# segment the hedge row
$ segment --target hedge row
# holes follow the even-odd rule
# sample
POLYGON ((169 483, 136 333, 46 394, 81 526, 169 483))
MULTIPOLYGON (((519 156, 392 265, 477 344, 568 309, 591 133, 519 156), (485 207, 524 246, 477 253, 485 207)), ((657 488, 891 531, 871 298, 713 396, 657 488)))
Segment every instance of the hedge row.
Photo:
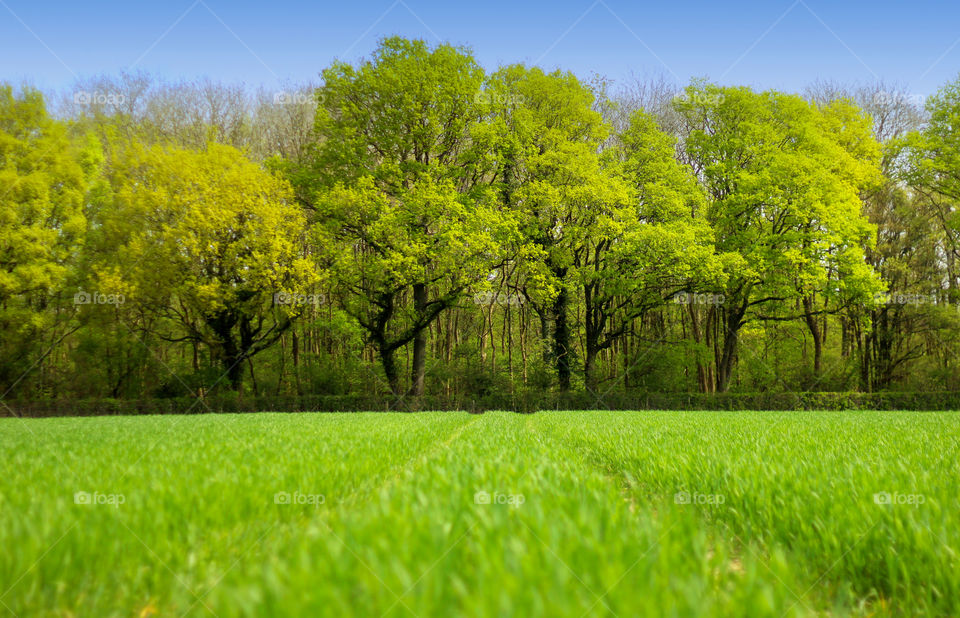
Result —
POLYGON ((508 393, 480 398, 449 397, 389 398, 368 395, 336 396, 323 395, 295 397, 228 397, 151 399, 147 400, 77 400, 9 401, 0 407, 0 416, 41 417, 65 416, 220 413, 241 413, 267 411, 290 412, 461 410, 480 412, 487 410, 508 410, 526 413, 547 409, 692 410, 960 410, 960 392, 890 392, 870 393, 848 392, 750 393, 614 393, 598 396, 588 392, 548 393, 528 392, 512 396, 508 393))

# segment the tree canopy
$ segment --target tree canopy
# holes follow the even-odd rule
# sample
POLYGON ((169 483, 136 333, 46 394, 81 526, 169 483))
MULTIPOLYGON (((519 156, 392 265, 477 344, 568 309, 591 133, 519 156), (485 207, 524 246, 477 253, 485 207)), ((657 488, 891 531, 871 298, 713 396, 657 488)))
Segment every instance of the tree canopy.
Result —
POLYGON ((819 82, 800 95, 695 80, 682 88, 660 79, 626 86, 516 63, 486 70, 466 47, 389 37, 366 59, 327 66, 316 84, 291 84, 274 94, 206 80, 166 82, 141 73, 83 80, 75 89, 98 97, 65 96, 58 107, 36 89, 0 86, 0 384, 18 397, 159 397, 217 391, 280 395, 373 393, 392 399, 576 390, 603 393, 898 389, 949 390, 960 388, 958 323, 960 236, 960 77, 921 106, 893 88, 819 82))

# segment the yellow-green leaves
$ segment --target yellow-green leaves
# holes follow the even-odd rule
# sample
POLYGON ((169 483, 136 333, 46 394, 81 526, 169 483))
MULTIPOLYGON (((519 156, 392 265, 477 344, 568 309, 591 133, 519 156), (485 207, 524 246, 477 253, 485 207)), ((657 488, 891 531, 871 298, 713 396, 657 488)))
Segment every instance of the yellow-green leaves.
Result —
POLYGON ((880 177, 880 149, 872 136, 869 118, 847 102, 839 101, 819 109, 797 96, 773 92, 756 93, 747 88, 723 88, 708 84, 691 86, 676 106, 692 128, 684 146, 696 169, 700 171, 710 198, 708 216, 715 230, 719 250, 740 253, 749 268, 733 273, 736 282, 747 283, 758 295, 784 298, 816 292, 829 293, 837 288, 826 281, 840 274, 859 277, 857 287, 865 294, 877 287, 876 276, 853 264, 863 263, 863 248, 874 231, 863 215, 860 192, 876 185, 880 177))
MULTIPOLYGON (((960 77, 945 86, 927 102, 927 110, 930 115, 930 120, 926 127, 921 131, 910 134, 905 141, 908 148, 909 166, 903 175, 915 186, 941 194, 954 202, 960 199, 960 77)), ((955 232, 960 226, 955 217, 950 217, 950 226, 955 232)))
MULTIPOLYGON (((468 288, 485 278, 498 258, 497 237, 501 219, 486 187, 488 161, 471 142, 480 117, 482 70, 467 50, 445 45, 430 48, 426 43, 394 37, 383 40, 372 59, 355 66, 338 62, 324 72, 324 85, 318 90, 318 109, 311 171, 296 178, 300 192, 308 194, 315 212, 314 230, 318 251, 331 268, 334 283, 345 309, 367 332, 368 340, 378 348, 391 389, 398 392, 398 376, 391 357, 395 350, 415 339, 423 350, 424 330, 446 309, 455 304, 468 288), (405 301, 413 295, 413 307, 405 301)), ((414 382, 422 384, 423 364, 414 369, 414 382)))
POLYGON ((48 116, 42 95, 38 91, 27 89, 17 94, 9 85, 0 84, 0 251, 4 265, 0 270, 0 303, 23 294, 52 292, 63 282, 67 272, 67 261, 79 248, 86 225, 83 209, 87 180, 98 164, 98 150, 95 143, 84 141, 75 144, 68 136, 66 126, 48 116))
POLYGON ((314 267, 303 252, 304 216, 293 202, 291 189, 285 181, 265 171, 231 147, 211 144, 206 151, 197 152, 157 147, 132 151, 117 185, 117 206, 127 223, 135 226, 129 231, 125 259, 131 261, 131 278, 140 283, 141 292, 157 301, 174 296, 192 301, 202 313, 215 312, 254 296, 261 301, 276 292, 300 292, 316 279, 314 267))
POLYGON ((204 344, 222 365, 234 388, 240 388, 242 362, 272 344, 305 307, 291 299, 310 298, 319 277, 315 262, 306 248, 305 219, 286 180, 266 171, 232 147, 212 144, 202 151, 130 145, 120 151, 110 173, 110 188, 97 208, 97 241, 114 250, 92 254, 90 267, 97 287, 123 290, 128 304, 150 319, 155 330, 164 337, 204 344))

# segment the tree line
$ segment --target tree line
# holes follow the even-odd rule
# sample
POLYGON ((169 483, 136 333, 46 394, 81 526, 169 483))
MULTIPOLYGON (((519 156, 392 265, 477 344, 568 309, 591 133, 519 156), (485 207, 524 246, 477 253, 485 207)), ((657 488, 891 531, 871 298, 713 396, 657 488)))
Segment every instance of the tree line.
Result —
POLYGON ((391 37, 360 63, 333 62, 316 83, 258 92, 209 80, 169 82, 142 73, 84 79, 67 92, 48 96, 31 87, 0 86, 0 393, 21 399, 169 397, 223 391, 263 395, 375 393, 401 395, 567 390, 668 392, 958 390, 960 221, 960 79, 921 99, 896 87, 818 82, 799 95, 695 80, 683 88, 655 76, 621 84, 518 64, 485 71, 466 48, 391 37))

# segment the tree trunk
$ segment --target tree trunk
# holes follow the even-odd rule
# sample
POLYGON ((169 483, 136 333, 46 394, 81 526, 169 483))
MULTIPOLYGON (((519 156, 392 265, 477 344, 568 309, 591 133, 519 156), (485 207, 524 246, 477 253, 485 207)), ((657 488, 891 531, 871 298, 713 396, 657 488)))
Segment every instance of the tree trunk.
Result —
POLYGON ((566 288, 562 286, 553 305, 554 329, 554 340, 553 351, 559 387, 563 391, 569 390, 571 385, 570 350, 570 335, 568 321, 569 294, 566 288))
POLYGON ((301 385, 300 372, 300 365, 299 361, 300 355, 300 342, 295 327, 292 331, 291 343, 292 361, 295 379, 297 393, 298 397, 303 395, 303 390, 301 385))
POLYGON ((814 348, 814 378, 819 381, 821 374, 822 352, 822 335, 820 325, 815 314, 813 314, 814 306, 812 299, 809 297, 803 297, 803 306, 805 314, 805 320, 812 337, 814 348))
POLYGON ((392 394, 396 396, 400 396, 400 377, 395 356, 395 349, 385 345, 381 345, 378 350, 385 376, 392 394))
POLYGON ((240 393, 242 389, 243 381, 243 372, 242 359, 235 350, 224 354, 223 363, 226 369, 228 379, 231 389, 240 393))
POLYGON ((243 370, 242 363, 244 356, 234 334, 233 329, 237 322, 236 318, 228 312, 223 312, 213 317, 209 318, 207 322, 214 334, 219 348, 218 352, 219 360, 231 389, 239 393, 243 384, 243 370))
POLYGON ((716 380, 716 392, 726 392, 729 388, 729 383, 736 359, 737 353, 739 331, 742 326, 742 319, 745 312, 745 303, 727 310, 725 322, 726 331, 723 338, 723 347, 718 364, 716 380))
MULTIPOLYGON (((691 334, 696 344, 701 344, 703 340, 699 320, 698 311, 694 303, 688 303, 686 307, 689 313, 691 320, 691 334)), ((698 390, 702 393, 709 392, 711 384, 709 383, 707 369, 701 361, 698 354, 696 362, 697 378, 698 390)))
POLYGON ((588 391, 595 391, 597 384, 595 365, 598 352, 588 339, 586 343, 584 357, 584 375, 585 385, 588 391))
POLYGON ((584 378, 586 389, 590 391, 595 391, 596 386, 595 367, 596 359, 599 352, 599 341, 601 336, 602 326, 599 308, 594 306, 595 300, 594 291, 592 285, 588 284, 583 286, 584 299, 585 319, 584 370, 584 378))
POLYGON ((549 364, 552 358, 551 347, 549 343, 551 339, 549 313, 549 307, 545 307, 541 312, 538 308, 538 317, 540 321, 541 338, 542 346, 542 359, 545 365, 549 364))
MULTIPOLYGON (((413 338, 413 355, 411 371, 411 382, 410 395, 414 397, 420 397, 424 395, 425 387, 425 377, 428 336, 428 328, 422 328, 413 338)), ((425 284, 416 282, 413 286, 413 299, 415 312, 418 318, 425 313, 428 300, 428 292, 425 284)))

